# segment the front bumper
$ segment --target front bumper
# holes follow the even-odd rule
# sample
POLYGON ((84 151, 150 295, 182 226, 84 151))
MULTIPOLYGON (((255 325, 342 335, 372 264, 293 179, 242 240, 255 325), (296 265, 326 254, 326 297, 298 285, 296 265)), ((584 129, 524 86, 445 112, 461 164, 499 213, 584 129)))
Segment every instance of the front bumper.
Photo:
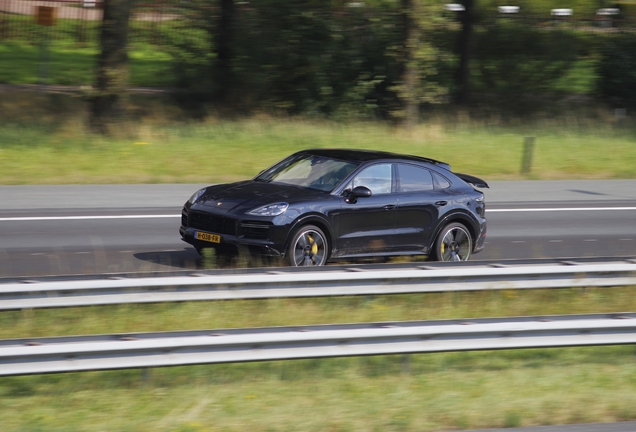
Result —
POLYGON ((285 243, 288 227, 275 225, 270 220, 243 220, 234 218, 227 214, 196 211, 191 211, 186 204, 182 211, 182 218, 179 230, 182 240, 192 245, 196 248, 237 249, 246 250, 252 253, 273 256, 284 256, 285 243), (196 232, 220 235, 220 243, 204 241, 195 238, 196 232))

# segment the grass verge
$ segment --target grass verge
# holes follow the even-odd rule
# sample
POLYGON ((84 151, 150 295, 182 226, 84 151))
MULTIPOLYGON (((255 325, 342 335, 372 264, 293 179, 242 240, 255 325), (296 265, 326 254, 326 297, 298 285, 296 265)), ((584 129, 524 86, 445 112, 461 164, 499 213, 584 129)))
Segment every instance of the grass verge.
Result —
POLYGON ((138 97, 130 106, 131 120, 121 124, 119 136, 108 138, 92 135, 85 130, 86 103, 79 97, 14 92, 0 94, 0 184, 183 183, 225 182, 248 178, 294 151, 316 147, 359 148, 385 150, 426 156, 450 163, 455 171, 481 176, 489 180, 504 179, 603 179, 636 177, 636 139, 632 128, 604 112, 582 117, 565 113, 559 117, 546 116, 533 122, 512 124, 496 114, 476 121, 460 113, 431 115, 426 121, 408 131, 380 123, 352 123, 258 116, 234 120, 221 119, 212 107, 195 123, 190 114, 157 97, 138 97), (524 136, 536 136, 536 141, 530 175, 520 175, 524 136))
MULTIPOLYGON (((0 409, 4 430, 127 431, 277 431, 296 430, 319 431, 424 431, 631 420, 636 419, 636 365, 633 346, 453 353, 289 361, 65 374, 0 378, 0 409)), ((55 335, 211 328, 470 317, 634 311, 636 287, 601 288, 404 295, 138 305, 3 312, 0 316, 0 338, 55 335)))

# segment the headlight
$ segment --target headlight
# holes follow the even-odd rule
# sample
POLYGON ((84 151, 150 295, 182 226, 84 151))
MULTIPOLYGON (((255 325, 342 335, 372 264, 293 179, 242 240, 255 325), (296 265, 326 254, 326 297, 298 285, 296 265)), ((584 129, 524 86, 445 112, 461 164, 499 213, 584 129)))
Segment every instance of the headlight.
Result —
POLYGON ((199 190, 192 195, 188 201, 190 204, 194 204, 203 194, 206 190, 206 188, 204 188, 199 190))
POLYGON ((264 206, 260 207, 250 211, 246 214, 252 215, 259 216, 276 216, 280 215, 286 211, 289 205, 290 204, 282 202, 280 203, 271 204, 264 206))

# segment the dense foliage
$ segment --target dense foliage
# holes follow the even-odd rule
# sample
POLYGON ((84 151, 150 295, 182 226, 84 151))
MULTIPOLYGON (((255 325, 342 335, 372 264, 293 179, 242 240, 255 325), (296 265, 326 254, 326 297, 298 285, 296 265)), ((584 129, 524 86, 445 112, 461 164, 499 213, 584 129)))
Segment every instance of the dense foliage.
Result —
MULTIPOLYGON (((339 1, 264 0, 234 4, 230 15, 224 12, 221 1, 211 8, 207 0, 194 0, 188 4, 182 31, 170 33, 171 48, 179 86, 191 89, 187 101, 215 101, 224 108, 251 109, 336 117, 374 117, 399 118, 404 115, 405 101, 415 101, 420 110, 433 103, 450 102, 458 91, 458 70, 460 59, 459 39, 462 25, 459 14, 445 10, 444 1, 426 2, 403 0, 350 3, 339 1), (217 42, 224 37, 232 40, 231 57, 225 66, 232 79, 220 79, 218 73, 220 63, 217 42), (231 16, 231 26, 225 25, 219 38, 221 16, 231 16), (222 101, 214 97, 222 91, 226 97, 222 101), (415 22, 416 32, 408 26, 415 22)), ((496 10, 497 2, 478 2, 470 48, 472 101, 488 100, 522 109, 528 109, 538 96, 551 95, 556 83, 568 74, 580 55, 591 55, 589 37, 571 27, 551 20, 547 11, 544 18, 496 19, 487 10, 496 10)), ((593 12, 600 3, 584 0, 577 0, 562 5, 593 12)), ((533 10, 542 6, 532 1, 533 10)))
MULTIPOLYGON (((630 34, 636 21, 593 17, 596 8, 614 5, 598 0, 563 0, 558 6, 574 9, 573 18, 551 18, 549 10, 556 5, 546 0, 460 0, 471 6, 471 14, 446 10, 447 0, 369 0, 362 2, 339 0, 254 0, 247 2, 235 0, 165 0, 158 5, 134 4, 128 49, 145 62, 131 71, 134 86, 166 85, 183 89, 181 101, 195 107, 241 113, 259 111, 337 118, 368 118, 413 119, 434 104, 454 102, 488 105, 494 109, 522 114, 558 99, 560 91, 591 95, 593 91, 622 106, 629 105, 634 47, 625 34, 630 34), (497 5, 518 4, 522 12, 513 15, 497 14, 497 5), (139 79, 146 73, 160 79, 139 79), (593 89, 595 75, 600 77, 593 89)), ((53 64, 51 81, 58 84, 95 84, 90 66, 92 53, 84 52, 81 64, 70 65, 69 54, 92 48, 100 50, 97 25, 90 21, 59 19, 59 25, 45 29, 57 51, 64 50, 64 60, 58 51, 54 58, 66 68, 53 64)), ((33 44, 43 29, 17 15, 4 20, 0 41, 23 39, 33 44)), ((4 71, 12 71, 6 83, 36 82, 38 76, 25 77, 24 71, 36 70, 16 47, 4 71), (18 72, 14 65, 25 64, 18 72)))
POLYGON ((598 80, 597 87, 600 94, 604 97, 610 100, 613 104, 625 107, 636 107, 636 36, 630 33, 626 33, 614 37, 608 40, 602 52, 602 57, 598 67, 598 80))
POLYGON ((558 28, 543 28, 522 23, 501 22, 497 25, 489 26, 477 35, 473 67, 475 84, 484 97, 495 95, 502 103, 515 108, 525 108, 533 102, 533 96, 549 94, 555 83, 567 73, 577 59, 577 39, 572 33, 558 28))
MULTIPOLYGON (((399 107, 396 85, 400 82, 404 30, 401 11, 396 2, 387 3, 376 8, 351 6, 346 4, 333 5, 327 2, 265 0, 238 7, 231 30, 233 34, 232 85, 230 100, 235 106, 258 107, 295 113, 342 115, 356 114, 363 117, 383 115, 399 107)), ((216 61, 214 41, 216 36, 219 11, 207 9, 193 2, 187 20, 183 24, 192 31, 173 36, 173 52, 180 85, 189 87, 199 96, 212 96, 219 90, 214 71, 216 61)), ((419 56, 434 62, 426 64, 429 76, 435 75, 435 53, 428 44, 420 44, 419 56)))

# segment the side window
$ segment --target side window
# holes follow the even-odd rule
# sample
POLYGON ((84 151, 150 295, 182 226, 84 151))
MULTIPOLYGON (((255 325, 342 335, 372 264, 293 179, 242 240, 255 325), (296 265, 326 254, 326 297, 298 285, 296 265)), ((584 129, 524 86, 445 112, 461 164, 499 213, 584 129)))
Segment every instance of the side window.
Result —
POLYGON ((424 168, 412 165, 404 164, 398 164, 398 192, 404 193, 409 192, 417 192, 433 190, 433 179, 430 171, 424 168))
POLYGON ((352 181, 350 187, 354 188, 358 186, 364 186, 370 189, 373 195, 384 194, 391 193, 392 181, 392 168, 391 164, 377 164, 363 169, 352 181))
POLYGON ((433 173, 433 176, 435 184, 435 189, 445 189, 450 187, 451 186, 448 180, 436 173, 433 173))

